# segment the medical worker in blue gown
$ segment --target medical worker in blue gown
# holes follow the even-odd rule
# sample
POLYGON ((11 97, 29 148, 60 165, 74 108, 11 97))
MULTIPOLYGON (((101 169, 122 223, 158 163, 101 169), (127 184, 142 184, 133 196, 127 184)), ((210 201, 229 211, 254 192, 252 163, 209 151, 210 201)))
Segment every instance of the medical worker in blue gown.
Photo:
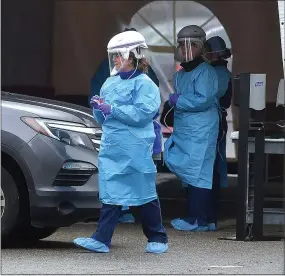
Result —
POLYGON ((155 136, 153 120, 159 109, 161 101, 158 88, 144 72, 147 68, 147 63, 143 52, 147 47, 144 37, 140 33, 133 31, 120 33, 112 38, 108 44, 107 50, 109 57, 111 77, 108 78, 101 88, 100 96, 105 103, 97 105, 98 96, 92 97, 94 118, 102 127, 103 131, 99 155, 99 194, 102 205, 97 231, 89 238, 78 238, 74 240, 74 245, 95 252, 109 252, 113 233, 122 211, 122 206, 140 206, 143 231, 148 241, 145 252, 156 253, 165 253, 168 249, 168 238, 162 223, 161 211, 155 185, 156 169, 152 157, 155 136))
POLYGON ((165 150, 164 154, 166 164, 170 170, 182 180, 182 184, 187 187, 188 216, 185 218, 178 218, 171 221, 172 226, 177 230, 192 231, 208 231, 209 218, 211 206, 213 170, 216 153, 216 149, 219 126, 218 80, 218 78, 214 68, 203 60, 202 55, 203 46, 205 42, 206 35, 202 28, 195 25, 190 25, 181 29, 177 36, 177 40, 178 44, 175 53, 175 59, 181 62, 182 69, 175 73, 173 83, 175 92, 169 96, 169 103, 174 109, 174 130, 172 134, 165 144, 165 150))
MULTIPOLYGON (((110 77, 109 62, 108 56, 107 58, 106 56, 100 64, 96 72, 92 78, 90 84, 90 94, 88 98, 88 102, 92 108, 92 106, 90 102, 91 98, 96 95, 100 96, 100 91, 102 86, 108 77, 110 77)), ((135 219, 130 210, 127 206, 123 206, 123 211, 120 217, 119 222, 124 223, 134 223, 135 219)), ((151 67, 149 64, 147 74, 154 83, 159 87, 159 81, 155 73, 151 67)), ((156 120, 153 121, 155 127, 155 131, 160 131, 160 126, 156 120)), ((138 31, 134 28, 125 28, 124 31, 138 31)), ((154 151, 157 149, 156 144, 159 143, 159 139, 156 139, 155 145, 154 147, 154 151)), ((160 155, 154 153, 155 158, 156 157, 160 155)))
POLYGON ((220 193, 220 188, 224 188, 228 186, 227 168, 226 149, 226 138, 228 126, 226 118, 227 116, 227 109, 231 106, 232 91, 231 72, 227 68, 228 61, 225 60, 231 57, 231 51, 227 48, 224 40, 218 36, 214 36, 206 41, 205 47, 204 60, 206 61, 214 67, 218 76, 218 93, 220 108, 220 119, 218 140, 216 158, 214 168, 214 172, 212 194, 212 205, 210 219, 209 230, 217 230, 217 214, 219 205, 220 193))

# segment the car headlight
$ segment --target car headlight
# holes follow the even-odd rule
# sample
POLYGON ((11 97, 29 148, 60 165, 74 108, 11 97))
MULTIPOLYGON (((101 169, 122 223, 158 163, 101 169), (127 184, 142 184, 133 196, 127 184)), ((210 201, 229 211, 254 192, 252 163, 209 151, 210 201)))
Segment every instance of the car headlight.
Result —
POLYGON ((96 129, 87 127, 83 124, 61 121, 44 119, 42 118, 26 117, 22 117, 21 120, 26 124, 37 132, 41 134, 60 141, 66 144, 74 146, 82 146, 87 147, 93 149, 92 144, 87 134, 96 134, 96 129))

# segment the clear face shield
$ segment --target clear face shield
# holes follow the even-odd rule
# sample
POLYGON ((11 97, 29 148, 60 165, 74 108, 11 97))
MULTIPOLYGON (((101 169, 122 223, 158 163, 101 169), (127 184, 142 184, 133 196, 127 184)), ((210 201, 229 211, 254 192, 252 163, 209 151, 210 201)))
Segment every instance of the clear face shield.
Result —
POLYGON ((109 67, 111 76, 116 75, 117 73, 126 71, 129 68, 131 61, 132 58, 136 60, 137 62, 136 62, 132 64, 135 68, 133 69, 137 70, 138 65, 138 60, 143 58, 147 59, 147 49, 139 47, 136 48, 131 50, 125 49, 108 51, 109 67))
POLYGON ((124 68, 128 63, 129 55, 129 51, 123 51, 115 50, 117 51, 108 52, 109 67, 110 73, 111 76, 115 75, 120 72, 124 70, 124 68))
POLYGON ((204 60, 209 63, 214 62, 219 60, 223 60, 227 59, 231 57, 231 52, 228 48, 215 51, 211 51, 211 48, 206 46, 204 50, 203 57, 204 60))
POLYGON ((182 63, 191 61, 199 55, 200 55, 202 47, 202 43, 200 40, 194 39, 190 37, 186 37, 188 38, 182 38, 178 39, 178 41, 177 45, 175 49, 174 57, 176 61, 178 61, 182 63))

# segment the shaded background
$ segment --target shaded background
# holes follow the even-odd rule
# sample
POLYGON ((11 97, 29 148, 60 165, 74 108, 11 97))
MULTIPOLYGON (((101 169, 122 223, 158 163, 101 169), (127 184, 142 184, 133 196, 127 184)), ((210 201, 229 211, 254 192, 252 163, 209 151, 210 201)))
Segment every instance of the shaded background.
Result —
MULTIPOLYGON (((233 57, 230 61, 229 66, 234 75, 244 72, 259 73, 267 73, 267 107, 266 112, 267 120, 275 120, 284 119, 284 107, 276 107, 276 97, 279 80, 284 77, 284 71, 282 59, 280 27, 284 26, 284 4, 279 16, 277 1, 170 1, 91 1, 79 0, 75 1, 55 0, 2 0, 1 20, 2 26, 1 42, 2 58, 1 83, 4 90, 43 97, 54 98, 87 106, 87 99, 89 92, 91 78, 100 62, 106 55, 106 46, 110 38, 127 26, 135 27, 144 34, 149 45, 152 57, 151 62, 160 79, 162 101, 166 100, 172 86, 172 75, 175 71, 176 65, 173 60, 173 47, 176 34, 184 25, 195 24, 201 25, 206 31, 208 38, 214 35, 221 35, 226 41, 228 47, 232 48, 233 57)), ((269 176, 274 177, 283 174, 283 157, 269 156, 269 176)), ((231 130, 238 129, 238 108, 232 107, 229 118, 229 135, 231 130)), ((228 140, 227 155, 230 161, 235 161, 236 150, 228 140)))

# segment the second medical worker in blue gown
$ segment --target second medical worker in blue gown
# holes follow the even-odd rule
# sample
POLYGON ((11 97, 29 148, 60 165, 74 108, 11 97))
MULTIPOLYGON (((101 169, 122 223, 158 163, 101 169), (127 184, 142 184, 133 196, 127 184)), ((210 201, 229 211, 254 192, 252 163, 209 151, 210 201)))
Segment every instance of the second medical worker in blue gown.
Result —
POLYGON ((175 73, 173 81, 175 93, 170 95, 169 100, 170 105, 174 108, 174 131, 170 138, 166 141, 164 154, 166 164, 171 171, 181 179, 184 186, 188 186, 188 216, 185 218, 178 218, 171 221, 172 226, 177 230, 192 231, 208 231, 209 218, 211 205, 213 170, 216 153, 216 149, 218 134, 219 121, 218 106, 218 78, 214 68, 203 60, 202 55, 203 46, 206 39, 206 35, 202 28, 195 25, 190 25, 181 29, 177 36, 178 45, 175 54, 175 59, 181 62, 182 69, 175 73))
POLYGON ((215 163, 214 168, 214 172, 212 194, 213 192, 212 199, 213 200, 212 205, 210 219, 209 217, 210 222, 209 226, 210 230, 216 230, 217 226, 217 214, 219 205, 220 193, 220 187, 224 188, 228 186, 227 168, 226 149, 226 138, 228 126, 226 118, 227 116, 227 109, 231 106, 232 90, 232 84, 231 80, 232 74, 227 68, 228 62, 225 60, 231 57, 231 51, 226 47, 226 43, 222 38, 218 36, 214 36, 206 41, 205 51, 204 55, 204 59, 215 68, 218 78, 219 84, 218 89, 218 93, 220 108, 221 109, 220 116, 219 132, 217 146, 217 151, 215 163))
POLYGON ((90 238, 78 238, 74 240, 74 244, 85 249, 96 252, 109 252, 113 233, 120 217, 122 206, 140 206, 143 231, 148 241, 145 252, 156 253, 162 253, 168 251, 168 239, 165 229, 162 224, 161 211, 155 185, 156 169, 152 157, 153 145, 155 138, 153 119, 159 109, 161 101, 158 88, 144 72, 148 68, 143 52, 147 47, 144 37, 140 33, 133 31, 120 33, 112 38, 107 47, 109 58, 111 75, 102 86, 99 96, 104 100, 104 104, 96 105, 96 95, 93 100, 93 111, 96 121, 102 125, 102 136, 99 157, 99 194, 102 205, 97 230, 90 238))

